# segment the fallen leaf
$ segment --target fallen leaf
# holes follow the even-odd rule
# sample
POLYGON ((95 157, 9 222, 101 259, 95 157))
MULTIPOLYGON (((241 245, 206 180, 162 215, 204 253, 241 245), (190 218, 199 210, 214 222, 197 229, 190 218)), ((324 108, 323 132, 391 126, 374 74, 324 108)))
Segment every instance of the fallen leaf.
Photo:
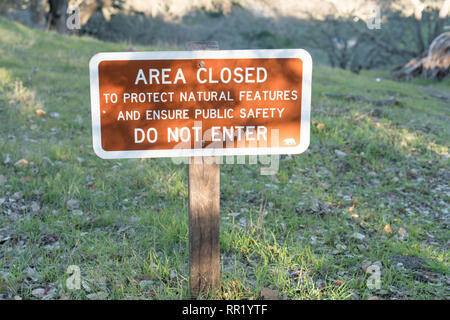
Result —
POLYGON ((43 116, 47 113, 45 111, 41 109, 37 109, 36 111, 35 109, 35 113, 39 116, 43 116))
POLYGON ((380 300, 379 297, 375 296, 371 296, 373 297, 370 297, 366 300, 380 300))
POLYGON ((323 130, 325 126, 323 123, 318 123, 316 127, 318 130, 323 130))
POLYGON ((342 286, 344 283, 344 282, 340 280, 337 280, 333 281, 333 284, 338 286, 342 286))
POLYGON ((25 159, 21 159, 17 161, 14 165, 17 167, 24 167, 28 166, 29 162, 25 159))
POLYGON ((392 232, 392 230, 390 224, 386 224, 383 230, 386 234, 391 234, 392 232))

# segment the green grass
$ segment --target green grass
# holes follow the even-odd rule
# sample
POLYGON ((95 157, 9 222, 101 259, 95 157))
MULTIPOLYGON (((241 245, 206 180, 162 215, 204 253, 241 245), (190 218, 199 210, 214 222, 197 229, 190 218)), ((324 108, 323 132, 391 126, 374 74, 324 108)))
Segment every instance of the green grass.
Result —
MULTIPOLYGON (((260 175, 261 165, 221 165, 221 240, 222 288, 208 298, 227 299, 258 299, 263 288, 275 289, 277 294, 288 299, 365 299, 374 296, 389 299, 443 299, 449 296, 448 248, 449 198, 448 142, 449 102, 428 94, 423 88, 431 87, 449 94, 449 83, 434 84, 426 81, 396 82, 383 78, 386 72, 372 71, 356 75, 346 71, 315 66, 313 77, 312 119, 313 123, 310 149, 305 154, 281 157, 279 172, 272 176, 260 175), (361 95, 374 99, 385 99, 397 93, 402 106, 381 106, 327 97, 324 93, 341 93, 361 95), (370 275, 364 272, 362 266, 366 261, 381 263, 381 289, 368 289, 366 282, 370 275), (402 255, 416 264, 401 266, 394 259, 402 255), (382 232, 388 223, 393 233, 382 232), (346 157, 339 157, 334 150, 345 152, 346 157)), ((100 51, 125 51, 130 46, 31 30, 0 17, 0 298, 42 298, 35 289, 43 288, 47 299, 85 299, 94 292, 107 299, 184 299, 189 297, 187 190, 186 165, 176 165, 169 159, 101 160, 92 151, 91 135, 88 62, 91 56, 100 51), (79 265, 83 286, 78 291, 66 287, 69 265, 79 265), (70 198, 78 201, 79 209, 70 209, 66 203, 70 198), (22 158, 29 163, 22 167, 14 164, 22 158), (35 113, 39 109, 46 111, 43 117, 35 113)), ((139 50, 155 50, 159 48, 138 47, 139 50)))

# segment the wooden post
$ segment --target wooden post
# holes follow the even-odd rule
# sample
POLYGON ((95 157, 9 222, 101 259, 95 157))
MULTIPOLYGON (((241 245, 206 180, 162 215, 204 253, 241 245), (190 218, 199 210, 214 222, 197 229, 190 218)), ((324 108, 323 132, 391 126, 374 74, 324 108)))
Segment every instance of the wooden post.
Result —
MULTIPOLYGON (((219 240, 220 228, 220 165, 217 158, 211 157, 192 157, 188 169, 189 218, 190 289, 192 298, 198 297, 201 293, 206 294, 214 292, 219 288, 220 282, 220 244, 219 240)), ((219 50, 218 43, 214 41, 203 41, 199 42, 188 42, 186 47, 190 50, 219 50)))

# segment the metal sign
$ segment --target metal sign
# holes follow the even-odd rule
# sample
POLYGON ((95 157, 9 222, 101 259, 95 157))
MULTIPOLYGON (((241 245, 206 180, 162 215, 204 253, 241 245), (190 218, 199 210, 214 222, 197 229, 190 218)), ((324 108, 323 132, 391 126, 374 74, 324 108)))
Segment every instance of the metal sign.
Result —
POLYGON ((104 159, 123 158, 279 154, 292 154, 304 152, 309 145, 312 62, 309 54, 301 49, 283 50, 246 50, 101 53, 94 56, 90 62, 90 76, 93 144, 96 154, 104 159))

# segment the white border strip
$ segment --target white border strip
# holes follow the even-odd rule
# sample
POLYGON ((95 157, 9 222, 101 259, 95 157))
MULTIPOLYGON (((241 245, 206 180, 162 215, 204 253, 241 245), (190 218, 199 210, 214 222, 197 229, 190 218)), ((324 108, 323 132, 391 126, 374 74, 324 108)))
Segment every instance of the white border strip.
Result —
POLYGON ((244 50, 170 51, 148 52, 118 52, 98 53, 92 57, 89 64, 90 76, 91 109, 92 121, 93 147, 96 154, 102 159, 139 158, 179 157, 200 156, 216 156, 249 155, 288 154, 298 154, 307 150, 310 142, 310 113, 312 70, 312 59, 309 53, 302 49, 276 49, 274 50, 244 50), (292 147, 262 148, 186 149, 137 150, 129 151, 107 151, 103 150, 101 143, 100 108, 99 85, 98 64, 103 61, 130 60, 175 60, 198 59, 246 59, 249 58, 300 58, 303 63, 301 128, 299 145, 292 147))

